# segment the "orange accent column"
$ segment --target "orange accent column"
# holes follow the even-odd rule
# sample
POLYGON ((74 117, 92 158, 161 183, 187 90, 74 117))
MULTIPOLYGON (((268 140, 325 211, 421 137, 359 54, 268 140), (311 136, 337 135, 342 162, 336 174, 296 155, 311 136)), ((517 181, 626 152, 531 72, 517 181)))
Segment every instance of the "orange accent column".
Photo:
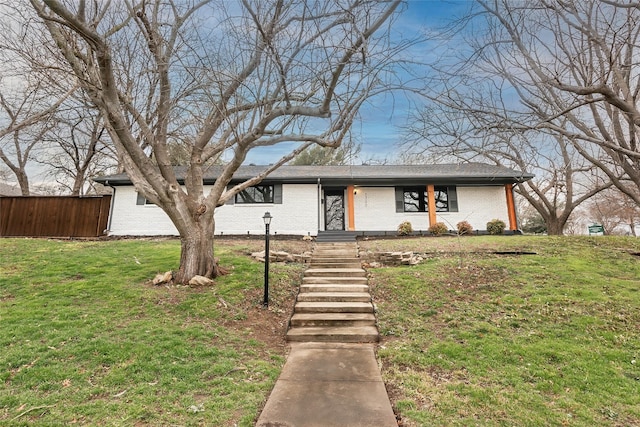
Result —
POLYGON ((348 231, 355 231, 355 221, 354 198, 355 188, 352 184, 347 187, 347 191, 348 225, 348 231))
POLYGON ((433 226, 437 222, 436 215, 436 211, 435 194, 434 185, 427 185, 427 191, 429 222, 429 226, 433 226))
POLYGON ((517 230, 517 219, 516 215, 514 199, 513 194, 513 188, 512 184, 505 184, 506 199, 507 205, 508 214, 509 222, 509 230, 517 230))

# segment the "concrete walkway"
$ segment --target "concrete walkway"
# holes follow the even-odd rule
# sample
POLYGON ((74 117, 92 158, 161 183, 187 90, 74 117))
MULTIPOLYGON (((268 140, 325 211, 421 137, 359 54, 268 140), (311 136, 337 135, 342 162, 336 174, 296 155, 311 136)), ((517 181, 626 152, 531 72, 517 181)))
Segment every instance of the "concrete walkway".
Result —
MULTIPOLYGON (((344 292, 343 296, 349 301, 354 290, 348 287, 351 280, 358 286, 362 286, 363 275, 356 271, 351 272, 341 279, 335 276, 336 266, 327 261, 329 252, 335 252, 335 262, 344 262, 344 254, 351 252, 351 261, 357 261, 353 243, 347 250, 317 245, 311 267, 305 275, 302 286, 326 286, 325 294, 321 299, 326 308, 316 314, 323 319, 293 321, 296 316, 301 316, 309 304, 308 295, 301 290, 288 336, 290 343, 290 352, 282 372, 257 422, 258 427, 398 427, 376 360, 374 343, 378 340, 376 328, 368 323, 366 333, 362 333, 360 313, 354 313, 352 307, 345 313, 336 313, 333 292, 344 292), (309 321, 320 322, 309 331, 307 325, 309 321), (325 276, 318 269, 334 270, 325 276), (347 319, 335 319, 334 316, 347 316, 347 319)), ((368 293, 368 285, 365 289, 356 289, 368 293)), ((319 290, 315 288, 307 292, 315 293, 319 290)))
POLYGON ((398 427, 377 363, 374 352, 374 344, 332 343, 291 343, 291 351, 281 374, 256 425, 260 427, 398 427))

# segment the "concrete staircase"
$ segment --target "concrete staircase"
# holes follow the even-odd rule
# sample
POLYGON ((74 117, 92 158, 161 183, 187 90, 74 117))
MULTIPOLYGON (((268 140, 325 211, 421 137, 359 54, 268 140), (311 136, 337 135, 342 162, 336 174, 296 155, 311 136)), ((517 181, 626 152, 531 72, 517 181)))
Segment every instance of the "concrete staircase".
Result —
POLYGON ((373 306, 365 272, 362 268, 357 253, 356 243, 339 242, 341 243, 317 243, 311 259, 310 266, 305 272, 287 334, 287 341, 304 342, 377 342, 379 338, 373 306))
POLYGON ((320 243, 341 242, 356 242, 356 232, 350 231, 336 230, 338 231, 318 231, 316 238, 316 242, 320 243))

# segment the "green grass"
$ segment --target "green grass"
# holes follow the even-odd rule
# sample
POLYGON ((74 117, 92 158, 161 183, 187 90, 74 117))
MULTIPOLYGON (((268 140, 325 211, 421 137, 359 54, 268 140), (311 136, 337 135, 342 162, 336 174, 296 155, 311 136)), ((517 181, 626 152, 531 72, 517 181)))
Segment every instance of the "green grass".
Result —
MULTIPOLYGON (((261 309, 264 264, 252 261, 246 254, 262 249, 261 240, 217 240, 216 255, 230 272, 209 288, 149 285, 148 281, 157 273, 177 268, 180 247, 178 240, 62 241, 35 239, 0 239, 0 425, 217 426, 252 426, 285 361, 284 333, 303 266, 272 264, 270 310, 261 309)), ((373 250, 412 250, 426 257, 420 266, 370 269, 372 286, 383 340, 378 355, 392 402, 406 426, 523 426, 556 425, 583 426, 640 426, 640 258, 640 239, 605 237, 472 237, 466 238, 419 238, 362 241, 360 247, 373 250), (495 255, 495 250, 537 252, 533 255, 495 255)), ((272 249, 302 252, 301 242, 272 241, 272 249)))
POLYGON ((396 410, 401 414, 405 426, 530 426, 551 425, 590 426, 640 426, 640 257, 630 254, 640 252, 640 239, 605 237, 474 237, 464 238, 429 238, 363 242, 361 246, 373 250, 411 250, 425 255, 425 262, 418 266, 373 269, 371 281, 383 340, 378 354, 386 383, 396 410), (536 255, 495 255, 495 250, 536 252, 536 255))
POLYGON ((158 425, 181 425, 252 426, 279 373, 284 360, 284 329, 303 266, 271 264, 271 310, 261 309, 264 265, 251 260, 246 253, 260 249, 260 241, 219 241, 215 253, 231 273, 217 279, 214 287, 151 286, 148 281, 160 272, 177 268, 180 246, 177 240, 65 241, 34 239, 0 239, 0 425, 158 425))

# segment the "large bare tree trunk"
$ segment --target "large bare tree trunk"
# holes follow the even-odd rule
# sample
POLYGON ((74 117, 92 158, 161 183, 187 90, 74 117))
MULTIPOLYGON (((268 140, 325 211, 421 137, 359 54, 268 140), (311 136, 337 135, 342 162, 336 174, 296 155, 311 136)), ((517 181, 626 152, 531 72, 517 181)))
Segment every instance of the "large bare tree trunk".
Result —
POLYGON ((189 227, 181 236, 181 251, 180 268, 176 275, 176 281, 180 283, 186 283, 193 277, 197 275, 213 278, 219 276, 219 269, 214 256, 214 218, 212 213, 208 215, 205 213, 195 221, 193 226, 189 227))
POLYGON ((567 220, 568 219, 562 218, 554 217, 545 218, 547 230, 547 235, 553 235, 560 236, 564 234, 564 230, 567 220))

